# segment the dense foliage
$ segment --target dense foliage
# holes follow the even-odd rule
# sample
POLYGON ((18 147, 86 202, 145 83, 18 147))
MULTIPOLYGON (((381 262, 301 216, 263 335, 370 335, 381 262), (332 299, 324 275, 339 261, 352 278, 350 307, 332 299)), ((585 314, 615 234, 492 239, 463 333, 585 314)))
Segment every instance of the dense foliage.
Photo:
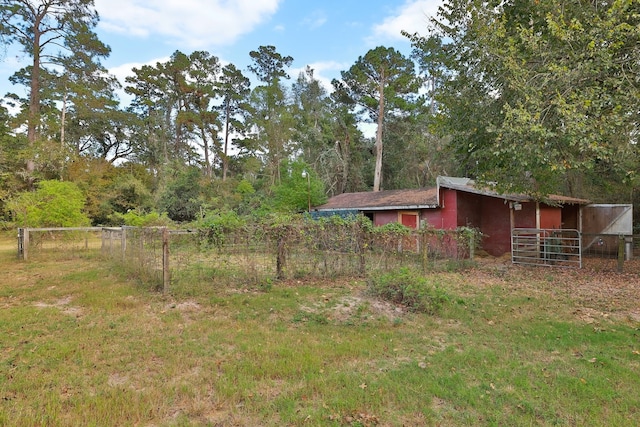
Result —
POLYGON ((438 282, 433 283, 432 279, 425 277, 422 272, 403 267, 395 271, 383 272, 369 277, 367 281, 368 288, 368 292, 372 295, 396 304, 401 304, 414 311, 432 314, 437 314, 445 304, 451 302, 451 298, 438 282))
POLYGON ((570 195, 629 202, 629 192, 637 182, 639 114, 637 100, 640 95, 640 3, 632 0, 614 1, 493 1, 462 0, 446 2, 434 23, 434 31, 430 37, 411 36, 417 57, 424 68, 432 71, 438 80, 436 94, 442 131, 452 138, 451 147, 466 173, 501 183, 502 189, 541 195, 562 190, 570 195))
POLYGON ((22 227, 80 227, 89 225, 89 218, 84 214, 85 196, 74 183, 48 180, 39 182, 36 192, 23 192, 17 197, 9 202, 9 206, 15 215, 15 222, 22 227))
POLYGON ((33 197, 40 181, 58 180, 75 183, 86 201, 83 212, 95 224, 120 223, 128 212, 164 214, 172 221, 199 221, 210 212, 232 212, 239 215, 263 216, 273 212, 302 212, 334 195, 346 192, 431 186, 438 175, 463 176, 497 182, 501 190, 525 192, 539 197, 558 192, 602 202, 635 202, 638 164, 640 6, 637 1, 508 1, 448 0, 421 34, 406 34, 414 49, 410 58, 394 48, 379 46, 366 52, 328 88, 323 86, 309 67, 295 77, 288 74, 294 58, 279 52, 275 46, 260 46, 248 53, 255 84, 233 64, 223 66, 215 55, 207 51, 174 52, 167 61, 135 68, 123 87, 133 98, 129 106, 120 105, 114 90, 121 86, 99 62, 111 53, 93 31, 98 22, 93 0, 0 0, 0 44, 20 47, 31 62, 12 76, 10 82, 27 88, 27 98, 7 93, 0 114, 0 211, 6 220, 20 218, 14 201, 33 197), (361 124, 375 123, 375 137, 365 137, 361 124))

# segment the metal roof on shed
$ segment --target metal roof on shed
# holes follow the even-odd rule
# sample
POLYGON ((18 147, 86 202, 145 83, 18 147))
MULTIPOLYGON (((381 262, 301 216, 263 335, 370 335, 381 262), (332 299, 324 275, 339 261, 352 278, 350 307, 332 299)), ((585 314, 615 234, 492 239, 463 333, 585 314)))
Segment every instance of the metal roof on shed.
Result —
MULTIPOLYGON (((516 202, 527 202, 536 201, 533 197, 523 194, 501 194, 494 190, 490 184, 486 185, 482 187, 478 186, 476 182, 469 178, 449 177, 438 176, 437 181, 437 188, 441 187, 463 191, 476 194, 499 198, 516 202)), ((586 205, 591 202, 588 200, 559 195, 551 194, 541 200, 542 202, 550 204, 575 204, 586 205)))

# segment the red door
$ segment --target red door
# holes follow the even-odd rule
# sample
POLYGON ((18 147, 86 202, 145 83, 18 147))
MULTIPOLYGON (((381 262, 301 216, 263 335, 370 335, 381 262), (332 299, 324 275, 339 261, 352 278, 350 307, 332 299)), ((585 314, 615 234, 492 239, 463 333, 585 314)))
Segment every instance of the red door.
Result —
POLYGON ((401 224, 410 228, 414 229, 418 228, 418 216, 414 214, 401 214, 401 224))

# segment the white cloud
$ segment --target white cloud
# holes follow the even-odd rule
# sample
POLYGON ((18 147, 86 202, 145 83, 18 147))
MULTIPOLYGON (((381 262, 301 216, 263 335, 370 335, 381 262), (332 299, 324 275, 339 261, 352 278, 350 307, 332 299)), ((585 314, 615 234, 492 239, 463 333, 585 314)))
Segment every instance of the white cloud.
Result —
POLYGON ((158 58, 147 61, 143 63, 141 62, 133 62, 120 65, 109 69, 109 73, 117 77, 120 82, 124 84, 126 77, 134 75, 133 68, 140 68, 145 65, 147 65, 155 67, 157 63, 164 63, 169 61, 171 57, 165 56, 167 57, 158 58))
POLYGON ((100 27, 106 31, 141 37, 150 37, 156 34, 166 36, 180 44, 195 48, 201 48, 205 46, 231 44, 241 35, 248 32, 275 13, 281 0, 109 0, 95 0, 96 9, 100 15, 100 27))
POLYGON ((318 10, 313 12, 302 21, 302 26, 306 28, 312 29, 316 29, 323 26, 327 21, 327 17, 324 11, 318 10))
POLYGON ((359 122, 357 125, 358 129, 362 132, 364 137, 372 139, 375 138, 377 129, 377 125, 376 123, 364 122, 359 122))
POLYGON ((436 16, 439 7, 442 3, 442 0, 408 0, 403 6, 398 9, 396 14, 387 18, 380 24, 373 26, 373 35, 370 39, 404 39, 401 33, 403 30, 409 33, 413 33, 417 32, 423 35, 427 33, 430 18, 436 16))
POLYGON ((120 101, 121 105, 126 106, 132 101, 133 97, 124 91, 124 87, 127 86, 126 77, 134 76, 133 68, 140 68, 145 65, 149 65, 155 67, 157 63, 164 63, 170 60, 170 57, 163 57, 150 60, 146 62, 133 62, 120 65, 116 67, 113 67, 108 70, 109 74, 115 76, 122 86, 122 89, 116 91, 116 95, 120 101))

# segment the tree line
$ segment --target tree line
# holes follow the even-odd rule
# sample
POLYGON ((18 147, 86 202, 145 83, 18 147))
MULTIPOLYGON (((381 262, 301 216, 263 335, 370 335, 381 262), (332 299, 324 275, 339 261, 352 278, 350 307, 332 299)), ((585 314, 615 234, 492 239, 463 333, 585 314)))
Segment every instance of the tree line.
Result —
POLYGON ((413 48, 410 57, 391 47, 380 46, 364 53, 327 88, 323 86, 309 66, 297 76, 289 76, 294 57, 279 52, 275 46, 260 46, 248 53, 250 64, 244 71, 206 51, 174 52, 169 60, 133 69, 123 86, 101 63, 111 52, 94 31, 99 19, 92 0, 0 0, 0 37, 5 48, 20 48, 31 61, 9 78, 13 84, 27 88, 26 98, 9 92, 0 111, 0 210, 8 224, 17 219, 19 200, 32 200, 45 181, 60 181, 77 188, 85 201, 85 214, 94 225, 118 222, 128 213, 163 213, 174 221, 193 221, 211 212, 232 212, 242 215, 301 211, 325 201, 328 196, 347 192, 431 186, 438 175, 467 176, 483 182, 496 182, 501 191, 528 193, 540 199, 554 192, 606 202, 633 202, 637 185, 640 42, 640 3, 636 0, 598 1, 502 1, 448 0, 421 33, 404 33, 413 48), (115 93, 122 88, 132 99, 130 105, 122 106, 115 93), (374 138, 363 135, 360 124, 368 122, 376 129, 374 138))

